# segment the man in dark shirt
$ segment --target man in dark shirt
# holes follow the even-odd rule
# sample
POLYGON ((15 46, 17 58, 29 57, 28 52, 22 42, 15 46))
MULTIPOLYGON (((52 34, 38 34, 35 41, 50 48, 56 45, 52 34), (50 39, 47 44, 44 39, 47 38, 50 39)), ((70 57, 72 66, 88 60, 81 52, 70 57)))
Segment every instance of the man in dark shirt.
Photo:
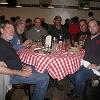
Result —
MULTIPOLYGON (((16 52, 12 47, 12 46, 9 41, 13 38, 14 34, 14 28, 11 24, 7 23, 4 23, 0 24, 1 37, 0 38, 0 60, 4 61, 6 64, 8 68, 13 69, 21 70, 23 66, 22 65, 20 60, 16 52)), ((44 97, 48 86, 49 78, 48 74, 46 73, 41 74, 37 72, 36 71, 32 65, 32 75, 29 77, 13 76, 11 78, 11 83, 16 84, 21 83, 32 84, 36 84, 36 88, 34 92, 34 94, 32 98, 32 100, 44 100, 44 97)), ((26 66, 24 67, 28 67, 30 66, 26 66)))
POLYGON ((22 68, 22 64, 15 50, 13 49, 11 44, 2 38, 0 38, 0 49, 1 47, 0 52, 0 60, 1 58, 3 62, 4 61, 7 65, 9 68, 13 69, 17 69, 17 70, 22 68), (17 67, 16 68, 16 66, 17 66, 17 67))
POLYGON ((68 29, 64 27, 61 23, 62 19, 61 16, 55 16, 53 23, 54 21, 54 25, 49 28, 48 30, 48 34, 52 36, 52 37, 56 37, 56 38, 59 42, 60 36, 62 36, 62 40, 69 40, 70 42, 70 35, 68 31, 67 32, 68 29))
POLYGON ((89 31, 88 32, 88 28, 87 21, 85 19, 81 19, 79 22, 80 30, 80 32, 76 34, 76 38, 75 42, 77 42, 79 44, 83 42, 84 45, 85 39, 88 37, 86 36, 90 36, 91 35, 89 31))
POLYGON ((20 20, 16 22, 15 29, 15 33, 13 38, 10 42, 15 50, 18 50, 22 48, 30 46, 32 43, 32 41, 31 40, 27 40, 25 37, 25 24, 24 20, 20 20))
POLYGON ((82 96, 83 94, 83 93, 85 86, 85 82, 90 78, 95 75, 93 70, 100 65, 100 37, 99 26, 96 20, 92 19, 93 20, 90 20, 88 24, 89 30, 91 34, 92 35, 88 38, 87 38, 84 46, 85 48, 85 54, 84 58, 81 62, 81 66, 77 72, 76 72, 72 75, 70 77, 71 80, 74 85, 75 89, 75 93, 73 97, 75 98, 77 96, 82 96))

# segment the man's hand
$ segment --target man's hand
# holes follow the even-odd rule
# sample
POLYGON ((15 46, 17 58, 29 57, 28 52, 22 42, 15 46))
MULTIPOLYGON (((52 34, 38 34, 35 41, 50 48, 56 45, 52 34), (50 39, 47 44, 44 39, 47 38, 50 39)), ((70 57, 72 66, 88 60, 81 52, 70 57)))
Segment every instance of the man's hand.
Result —
POLYGON ((6 67, 8 66, 4 63, 6 62, 0 61, 0 67, 6 67))
POLYGON ((87 68, 92 68, 90 69, 94 68, 94 69, 98 66, 95 64, 91 64, 87 66, 89 67, 87 68))
POLYGON ((30 40, 26 40, 23 44, 24 47, 27 47, 31 45, 32 43, 32 41, 30 40))
POLYGON ((21 76, 28 77, 32 74, 32 70, 31 66, 25 66, 25 68, 23 68, 21 72, 21 76))

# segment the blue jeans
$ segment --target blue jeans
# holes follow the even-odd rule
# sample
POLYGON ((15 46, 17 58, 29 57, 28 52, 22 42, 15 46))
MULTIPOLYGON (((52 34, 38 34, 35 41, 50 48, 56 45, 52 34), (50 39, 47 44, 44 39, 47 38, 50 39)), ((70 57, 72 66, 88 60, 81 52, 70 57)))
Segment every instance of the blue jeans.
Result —
POLYGON ((83 95, 84 90, 85 86, 87 80, 93 76, 94 76, 94 74, 92 70, 84 67, 85 66, 81 66, 79 70, 73 74, 68 76, 68 77, 74 86, 75 92, 75 94, 73 95, 79 96, 83 95))
POLYGON ((22 83, 31 84, 35 84, 35 90, 33 94, 32 100, 44 100, 44 97, 48 87, 49 80, 49 76, 47 72, 44 72, 43 74, 36 72, 35 68, 33 66, 33 71, 31 76, 29 77, 15 76, 14 75, 11 79, 11 83, 14 84, 22 83))

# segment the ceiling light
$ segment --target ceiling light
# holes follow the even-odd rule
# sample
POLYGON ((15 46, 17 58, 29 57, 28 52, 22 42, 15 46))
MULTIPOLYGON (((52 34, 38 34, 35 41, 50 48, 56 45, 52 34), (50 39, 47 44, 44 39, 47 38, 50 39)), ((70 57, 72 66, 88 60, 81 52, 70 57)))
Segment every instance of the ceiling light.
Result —
POLYGON ((2 5, 7 4, 9 3, 5 0, 1 0, 0 3, 0 4, 4 4, 2 5))
POLYGON ((90 8, 87 7, 83 7, 85 8, 81 8, 87 10, 90 8))
POLYGON ((22 8, 22 6, 20 5, 16 5, 16 8, 22 8))
POLYGON ((52 5, 48 6, 49 10, 50 9, 56 8, 52 5))

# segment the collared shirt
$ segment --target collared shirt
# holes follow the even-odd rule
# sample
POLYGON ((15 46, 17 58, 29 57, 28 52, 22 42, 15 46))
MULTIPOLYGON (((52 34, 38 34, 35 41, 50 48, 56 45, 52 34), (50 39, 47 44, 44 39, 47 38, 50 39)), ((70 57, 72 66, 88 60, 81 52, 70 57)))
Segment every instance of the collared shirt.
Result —
POLYGON ((28 35, 28 39, 33 41, 34 42, 40 40, 41 40, 42 36, 43 36, 47 35, 47 31, 41 27, 41 28, 38 32, 34 27, 32 28, 28 31, 27 30, 28 35))

